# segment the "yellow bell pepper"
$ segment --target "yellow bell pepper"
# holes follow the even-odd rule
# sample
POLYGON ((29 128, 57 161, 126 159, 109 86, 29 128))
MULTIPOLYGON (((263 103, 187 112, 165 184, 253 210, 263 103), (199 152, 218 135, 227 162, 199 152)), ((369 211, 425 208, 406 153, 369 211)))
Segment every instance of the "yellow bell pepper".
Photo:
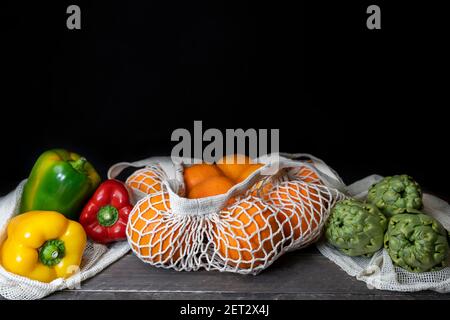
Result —
POLYGON ((77 222, 68 219, 60 213, 53 211, 30 211, 12 218, 8 226, 7 237, 0 249, 0 260, 4 268, 9 272, 43 282, 47 283, 59 278, 67 278, 78 270, 86 244, 86 234, 81 225, 77 222))

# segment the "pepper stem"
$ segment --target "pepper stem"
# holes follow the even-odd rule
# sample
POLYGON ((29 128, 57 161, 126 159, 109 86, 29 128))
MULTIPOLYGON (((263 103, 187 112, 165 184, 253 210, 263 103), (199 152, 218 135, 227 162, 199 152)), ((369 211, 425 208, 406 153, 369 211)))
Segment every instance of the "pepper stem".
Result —
POLYGON ((118 209, 111 205, 107 205, 102 207, 101 207, 97 214, 97 219, 100 225, 105 227, 109 227, 115 224, 119 218, 119 214, 118 209))
POLYGON ((41 263, 47 266, 53 266, 59 264, 62 259, 65 255, 65 246, 63 241, 55 239, 55 240, 47 240, 39 250, 39 259, 41 263))
POLYGON ((80 157, 79 159, 72 161, 70 161, 71 166, 76 170, 80 172, 84 172, 85 170, 85 166, 87 162, 87 159, 83 157, 80 157))

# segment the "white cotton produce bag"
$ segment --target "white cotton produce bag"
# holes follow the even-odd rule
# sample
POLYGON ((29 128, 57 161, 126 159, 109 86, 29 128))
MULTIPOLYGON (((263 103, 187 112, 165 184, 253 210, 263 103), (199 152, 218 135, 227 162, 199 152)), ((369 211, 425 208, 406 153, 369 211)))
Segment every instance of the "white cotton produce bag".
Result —
MULTIPOLYGON (((12 299, 29 300, 42 298, 56 291, 66 289, 77 289, 81 287, 83 281, 95 275, 127 253, 129 250, 129 244, 125 241, 115 243, 110 246, 94 243, 89 240, 83 255, 80 271, 72 276, 66 279, 59 278, 49 283, 44 283, 13 274, 7 271, 0 265, 0 295, 7 299, 12 299)), ((15 189, 5 196, 0 198, 0 243, 4 241, 9 220, 18 213, 22 191, 26 180, 24 180, 15 189)))
POLYGON ((191 165, 190 159, 179 159, 175 162, 169 157, 147 159, 130 163, 126 162, 119 163, 111 167, 108 173, 108 178, 116 178, 124 168, 132 167, 137 168, 146 167, 129 176, 126 183, 133 191, 138 202, 130 214, 127 230, 127 237, 134 254, 144 262, 153 266, 180 271, 212 270, 255 275, 268 267, 280 256, 289 251, 299 249, 317 241, 330 211, 336 201, 345 197, 341 190, 344 186, 332 169, 319 159, 307 154, 273 154, 255 160, 265 165, 256 170, 240 183, 235 185, 225 193, 211 197, 196 199, 189 199, 181 196, 184 189, 183 167, 191 165), (284 201, 277 204, 270 197, 264 200, 254 188, 261 189, 271 182, 274 187, 270 189, 276 199, 281 195, 285 196, 284 201), (295 174, 306 168, 317 174, 321 183, 313 182, 295 174), (154 179, 150 179, 149 185, 143 177, 156 177, 162 188, 154 188, 154 179), (293 211, 302 218, 296 219, 286 218, 280 219, 293 211), (297 158, 307 158, 302 160, 293 160, 297 158), (301 230, 295 237, 293 233, 301 230), (142 192, 149 189, 149 194, 142 192))

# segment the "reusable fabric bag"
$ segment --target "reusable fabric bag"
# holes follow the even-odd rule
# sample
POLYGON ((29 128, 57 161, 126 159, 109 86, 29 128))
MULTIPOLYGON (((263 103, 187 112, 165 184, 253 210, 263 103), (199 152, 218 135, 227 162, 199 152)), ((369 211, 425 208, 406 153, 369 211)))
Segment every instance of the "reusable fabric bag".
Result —
MULTIPOLYGON (((49 283, 44 283, 13 274, 7 271, 0 265, 0 295, 8 299, 14 299, 29 300, 42 298, 56 291, 66 289, 76 289, 80 288, 81 282, 95 275, 127 253, 129 250, 129 244, 125 241, 115 243, 110 246, 95 243, 88 241, 83 256, 80 271, 66 279, 59 278, 49 283)), ((23 187, 26 181, 25 179, 18 185, 16 189, 5 196, 0 198, 0 243, 2 243, 6 237, 7 226, 10 219, 18 213, 23 187)))
POLYGON ((183 169, 187 164, 182 160, 174 164, 171 158, 152 158, 132 163, 119 163, 110 168, 108 178, 114 178, 127 167, 145 167, 136 171, 125 182, 135 193, 135 198, 140 199, 130 214, 127 229, 127 237, 133 252, 144 262, 154 266, 182 271, 195 271, 201 269, 248 274, 256 274, 267 268, 281 255, 288 251, 298 249, 316 241, 319 237, 329 213, 335 202, 345 196, 338 190, 344 186, 335 173, 321 160, 306 154, 288 155, 284 154, 278 157, 268 157, 258 160, 265 165, 256 170, 242 182, 235 185, 226 193, 207 198, 189 199, 182 196, 184 188, 183 169), (300 157, 304 160, 293 160, 300 157))

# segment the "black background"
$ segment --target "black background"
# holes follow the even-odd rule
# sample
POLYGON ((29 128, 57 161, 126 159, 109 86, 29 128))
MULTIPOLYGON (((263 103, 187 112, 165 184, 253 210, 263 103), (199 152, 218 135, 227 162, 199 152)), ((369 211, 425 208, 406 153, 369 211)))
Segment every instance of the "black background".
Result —
POLYGON ((311 2, 183 1, 75 1, 1 2, 1 30, 1 125, 0 190, 5 193, 27 176, 37 156, 47 148, 60 147, 74 150, 90 159, 104 177, 109 166, 118 161, 132 161, 155 155, 168 155, 175 144, 169 140, 175 128, 193 129, 193 120, 202 120, 204 128, 280 128, 281 152, 308 152, 322 158, 342 175, 347 183, 373 173, 386 174, 409 173, 426 188, 444 197, 448 196, 448 121, 444 108, 448 103, 448 35, 445 24, 445 10, 436 2, 413 3, 409 1, 383 2, 347 1, 311 2), (69 4, 79 4, 82 12, 82 30, 67 30, 66 25, 66 9, 69 4), (382 30, 366 29, 366 9, 369 4, 379 4, 382 12, 382 30))

